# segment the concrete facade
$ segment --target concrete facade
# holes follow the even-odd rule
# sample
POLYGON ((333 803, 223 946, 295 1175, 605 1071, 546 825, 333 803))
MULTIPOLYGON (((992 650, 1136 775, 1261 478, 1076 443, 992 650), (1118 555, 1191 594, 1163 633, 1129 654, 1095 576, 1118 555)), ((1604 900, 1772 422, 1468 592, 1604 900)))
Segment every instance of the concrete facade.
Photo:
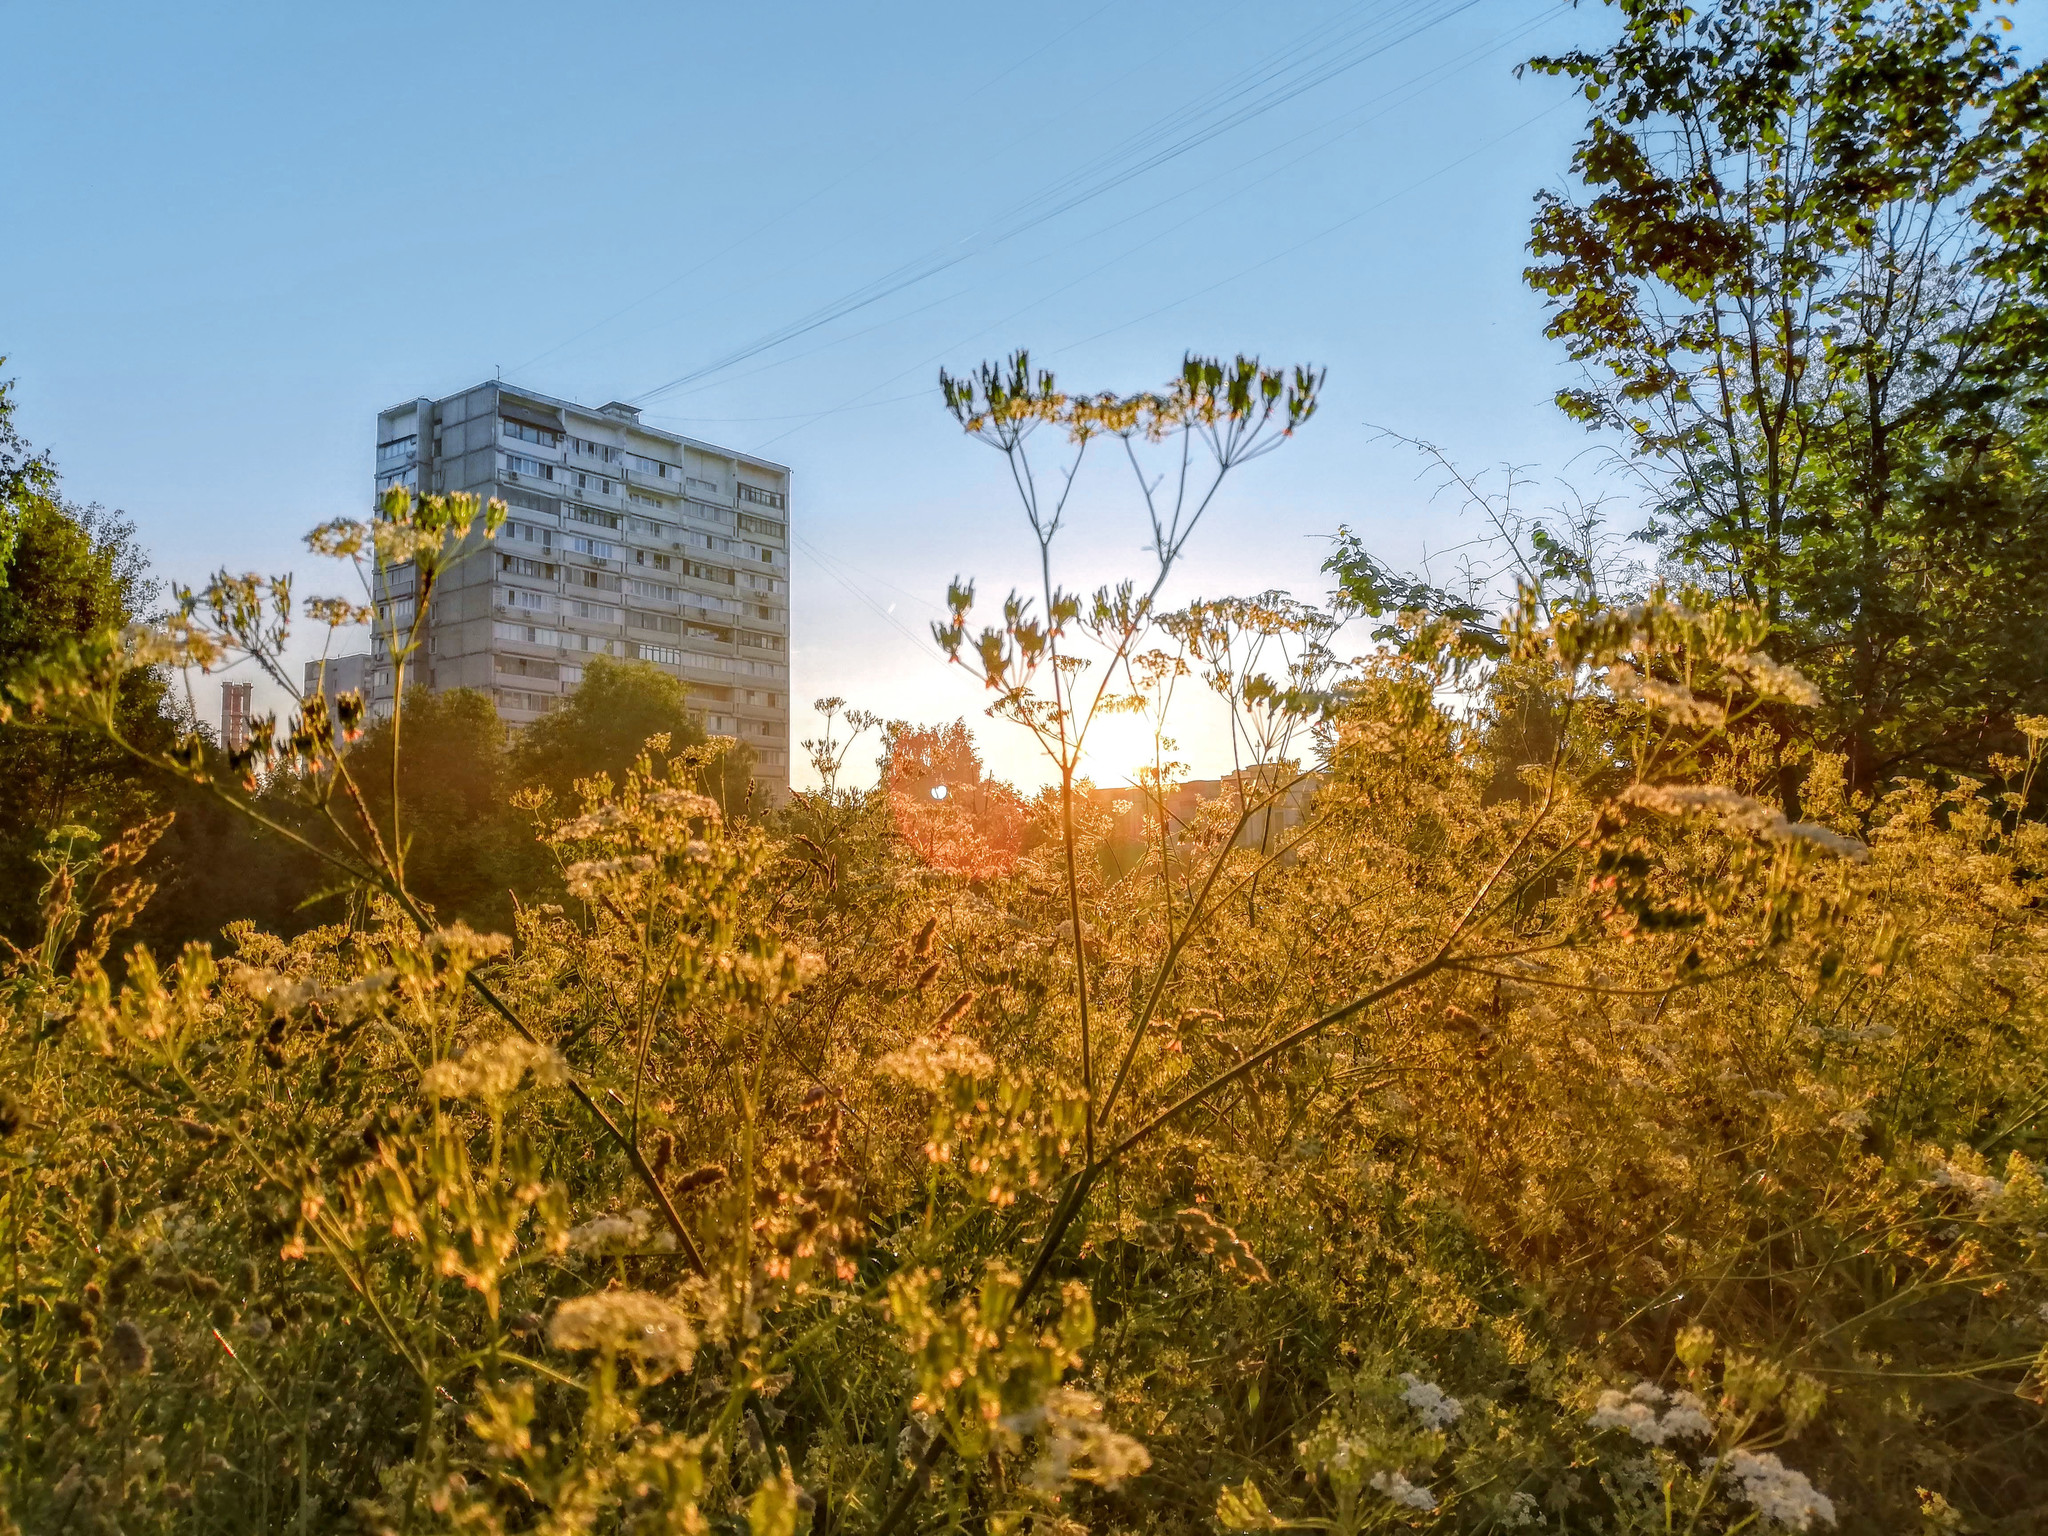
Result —
MULTIPOLYGON (((502 718, 516 728, 538 718, 573 690, 592 654, 644 660, 683 680, 711 733, 735 736, 753 750, 758 787, 777 804, 786 798, 790 775, 789 612, 789 468, 653 427, 623 402, 592 408, 493 382, 439 400, 415 399, 378 414, 377 491, 399 483, 421 492, 466 492, 507 501, 510 517, 495 542, 456 565, 438 584, 422 655, 415 655, 408 673, 433 689, 468 687, 491 695, 502 718)), ((378 606, 405 625, 415 594, 410 566, 388 572, 378 606)), ((366 696, 378 713, 391 708, 392 667, 380 639, 373 643, 366 696)))

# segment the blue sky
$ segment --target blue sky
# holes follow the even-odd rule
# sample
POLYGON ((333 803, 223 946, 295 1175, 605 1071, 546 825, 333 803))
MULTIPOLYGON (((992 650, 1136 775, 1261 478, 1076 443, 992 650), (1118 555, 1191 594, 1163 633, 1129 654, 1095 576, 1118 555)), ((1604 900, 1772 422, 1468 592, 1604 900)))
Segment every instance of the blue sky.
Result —
MULTIPOLYGON (((1523 0, 1314 0, 1249 7, 1208 0, 1053 0, 1034 7, 815 5, 10 6, 0 13, 10 152, 0 159, 0 339, 28 435, 57 454, 70 495, 127 510, 166 576, 193 581, 215 566, 297 572, 303 591, 343 589, 298 542, 306 527, 366 507, 377 409, 493 375, 592 404, 700 376, 646 402, 649 420, 790 463, 795 473, 794 690, 929 722, 967 714, 996 769, 1030 783, 1040 776, 1025 744, 977 718, 979 692, 922 637, 955 573, 994 593, 1032 576, 1031 549, 995 455, 963 438, 937 404, 935 374, 1025 345, 1069 387, 1131 389, 1163 382, 1187 349, 1326 365, 1325 410, 1295 444, 1246 469, 1219 500, 1168 597, 1282 588, 1318 599, 1327 534, 1347 522, 1400 564, 1472 534, 1389 430, 1434 440, 1463 463, 1594 478, 1587 440, 1548 404, 1569 373, 1520 278, 1533 193, 1561 182, 1581 119, 1561 83, 1512 74, 1527 53, 1600 37, 1607 13, 1523 0)), ((1084 470, 1060 575, 1081 587, 1145 570, 1143 523, 1130 484, 1105 461, 1084 470)), ((1221 742, 1199 719, 1182 734, 1183 756, 1214 772, 1221 742)))

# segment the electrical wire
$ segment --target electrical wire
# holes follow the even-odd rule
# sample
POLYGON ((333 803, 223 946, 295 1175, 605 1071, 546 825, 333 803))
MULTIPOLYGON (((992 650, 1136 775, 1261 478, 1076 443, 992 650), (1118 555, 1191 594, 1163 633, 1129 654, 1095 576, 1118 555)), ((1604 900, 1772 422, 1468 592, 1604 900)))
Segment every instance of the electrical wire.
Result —
POLYGON ((1321 28, 1301 38, 1220 89, 1192 102, 1007 212, 975 234, 916 259, 689 372, 632 397, 632 403, 643 404, 731 368, 961 264, 1180 156, 1480 4, 1482 0, 1458 0, 1434 11, 1427 3, 1407 5, 1353 29, 1351 35, 1332 48, 1321 28))

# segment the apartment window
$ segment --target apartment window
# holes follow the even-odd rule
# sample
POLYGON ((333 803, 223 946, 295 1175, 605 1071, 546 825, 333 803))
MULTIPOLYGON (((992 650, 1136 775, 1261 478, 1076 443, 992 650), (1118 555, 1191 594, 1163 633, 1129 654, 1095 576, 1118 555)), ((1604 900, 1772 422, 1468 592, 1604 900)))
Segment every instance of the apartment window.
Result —
POLYGON ((753 590, 775 593, 784 590, 785 583, 777 578, 749 573, 740 573, 737 578, 738 584, 753 590))
POLYGON ((546 515, 555 513, 556 503, 552 500, 533 493, 514 488, 508 488, 502 492, 502 498, 511 506, 546 515))
POLYGON ((380 493, 396 485, 402 485, 410 489, 417 490, 418 480, 417 465, 378 474, 376 478, 377 489, 380 493))
POLYGON ((562 433, 508 418, 501 418, 500 425, 502 432, 508 437, 551 449, 560 447, 562 433))
POLYGON ((671 602, 677 601, 679 594, 678 589, 672 586, 638 579, 630 579, 625 582, 625 588, 631 595, 643 598, 671 602))
POLYGON ((494 670, 500 674, 530 677, 552 681, 558 677, 558 663, 523 657, 499 655, 494 658, 494 670))
POLYGON ((723 500, 723 490, 718 484, 694 477, 686 477, 685 482, 686 492, 690 495, 714 501, 723 500))
POLYGON ((648 566, 662 570, 670 570, 672 566, 671 556, 635 550, 634 555, 635 565, 648 566))
POLYGON ((617 483, 609 478, 576 471, 571 474, 572 481, 578 489, 595 492, 606 496, 617 494, 617 483))
POLYGON ((533 543, 545 550, 553 547, 554 533, 552 529, 518 521, 509 521, 501 531, 500 541, 533 543))
POLYGON ((750 485, 743 482, 738 487, 740 501, 782 510, 786 505, 784 493, 750 485))
POLYGON ((616 624, 621 620, 619 607, 570 599, 565 601, 565 608, 576 617, 589 621, 616 624))
POLYGON ((497 606, 540 612, 552 612, 554 601, 551 595, 520 588, 501 587, 496 589, 497 606))
POLYGON ((398 462, 411 459, 415 454, 418 440, 417 433, 377 444, 377 465, 381 469, 398 462))
POLYGON ((555 564, 507 554, 501 554, 501 570, 515 574, 549 580, 556 578, 558 568, 555 564))
POLYGON ((380 614, 380 621, 386 626, 402 630, 410 628, 415 615, 415 605, 411 597, 400 601, 388 601, 380 614))
POLYGON ((738 526, 742 531, 765 537, 781 540, 786 539, 786 528, 783 523, 751 514, 741 513, 738 517, 738 526))
POLYGON ((622 578, 594 571, 572 572, 570 574, 570 584, 585 588, 613 592, 622 590, 622 578))
POLYGON ((510 689, 496 689, 496 700, 501 708, 540 713, 545 713, 555 707, 558 701, 557 696, 510 689))
POLYGON ((553 480, 555 471, 554 466, 524 455, 506 453, 504 457, 506 468, 510 473, 527 475, 537 479, 553 480))
POLYGON ((659 478, 681 478, 681 472, 678 467, 628 451, 625 456, 628 469, 659 478))
POLYGON ((595 459, 603 463, 616 462, 620 449, 580 437, 571 437, 572 451, 578 455, 595 459))
POLYGON ((573 552, 599 559, 610 559, 616 557, 616 547, 608 542, 580 535, 572 535, 565 536, 565 544, 573 552))
POLYGON ((584 675, 584 668, 581 663, 559 663, 559 679, 565 685, 572 688, 580 684, 584 675))
POLYGON ((685 624, 684 633, 694 638, 730 644, 733 638, 732 631, 696 624, 685 624))
POLYGON ((782 636, 742 630, 737 635, 738 643, 743 646, 778 652, 784 650, 784 641, 782 636))
POLYGON ((688 575, 700 580, 734 586, 736 580, 735 573, 731 570, 694 561, 685 561, 685 568, 688 575))
POLYGON ((677 648, 640 643, 634 646, 638 659, 678 667, 683 661, 683 653, 677 648))
POLYGON ((570 506, 565 509, 565 516, 570 520, 617 531, 621 525, 619 515, 599 510, 576 506, 570 506))
POLYGON ((628 621, 633 627, 670 634, 680 634, 683 626, 678 618, 645 610, 628 609, 628 621))
POLYGON ((493 624, 493 636, 495 640, 551 647, 560 646, 563 638, 560 632, 550 629, 542 629, 520 624, 498 621, 493 624))
MULTIPOLYGON (((626 526, 630 532, 652 537, 659 540, 673 540, 680 531, 676 524, 630 515, 626 519, 626 526)), ((643 501, 647 499, 636 495, 634 499, 643 501)), ((664 505, 656 501, 655 505, 664 505)))

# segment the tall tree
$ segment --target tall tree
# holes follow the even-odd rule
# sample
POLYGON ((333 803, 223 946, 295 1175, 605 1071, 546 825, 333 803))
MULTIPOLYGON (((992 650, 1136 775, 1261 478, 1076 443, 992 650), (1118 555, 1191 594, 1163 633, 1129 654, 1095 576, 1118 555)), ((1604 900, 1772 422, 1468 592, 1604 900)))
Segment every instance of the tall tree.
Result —
MULTIPOLYGON (((587 665, 582 681, 561 707, 524 728, 512 749, 512 774, 517 783, 549 789, 563 812, 575 808, 575 782, 603 773, 619 783, 650 737, 667 734, 671 751, 704 744, 708 740, 700 717, 690 709, 684 684, 650 664, 595 657, 587 665)), ((735 811, 745 802, 751 756, 743 747, 727 753, 720 797, 735 811)))
POLYGON ((1614 0, 1622 30, 1610 48, 1531 61, 1581 84, 1592 111, 1572 167, 1584 195, 1541 195, 1527 279, 1553 306, 1548 331, 1588 368, 1588 382, 1558 395, 1568 415, 1622 435, 1656 502, 1650 533, 1690 575, 1761 605, 1775 625, 1774 648, 1810 673, 1834 701, 1831 728, 1865 784, 1917 763, 1974 761, 1985 745, 1953 707, 1956 678, 1967 674, 1973 718, 1999 724, 2048 700, 2048 647, 2008 643, 2048 622, 2048 533, 2035 492, 2038 436, 2029 403, 2043 356, 2043 217, 2048 208, 2048 73, 2026 66, 1974 0, 1735 0, 1697 9, 1614 0))
MULTIPOLYGON (((11 390, 0 385, 0 678, 61 641, 122 627, 143 615, 156 590, 132 524, 120 515, 63 501, 53 462, 24 443, 14 426, 11 390)), ((74 823, 106 837, 160 809, 164 789, 97 733, 81 729, 50 729, 0 724, 0 831, 0 933, 19 942, 33 926, 41 876, 34 860, 50 832, 74 823)), ((137 740, 166 743, 177 728, 165 678, 154 669, 127 674, 120 687, 124 726, 137 740)))

